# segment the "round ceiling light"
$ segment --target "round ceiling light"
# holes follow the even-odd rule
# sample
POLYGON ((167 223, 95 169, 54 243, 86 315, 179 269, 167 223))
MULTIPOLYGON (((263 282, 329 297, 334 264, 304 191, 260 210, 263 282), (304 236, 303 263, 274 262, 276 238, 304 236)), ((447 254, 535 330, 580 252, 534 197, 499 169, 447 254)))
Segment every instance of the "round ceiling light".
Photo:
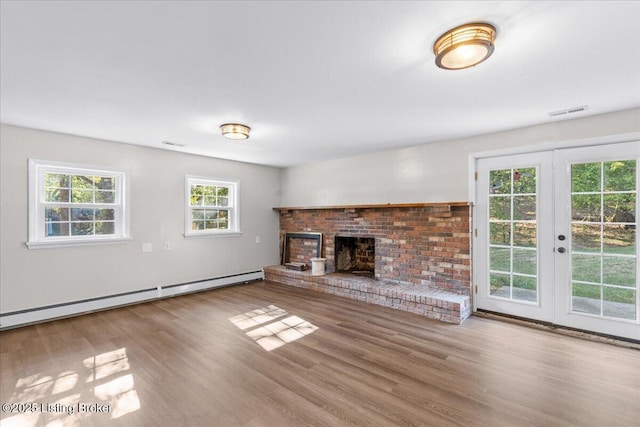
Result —
POLYGON ((240 140, 249 139, 250 127, 242 124, 232 123, 228 123, 220 126, 220 129, 222 133, 226 138, 236 140, 240 140))
POLYGON ((449 70, 454 70, 463 69, 474 66, 484 61, 491 56, 494 50, 494 42, 496 34, 496 30, 494 26, 486 23, 470 23, 451 29, 437 39, 433 47, 436 57, 435 62, 438 67, 449 70))

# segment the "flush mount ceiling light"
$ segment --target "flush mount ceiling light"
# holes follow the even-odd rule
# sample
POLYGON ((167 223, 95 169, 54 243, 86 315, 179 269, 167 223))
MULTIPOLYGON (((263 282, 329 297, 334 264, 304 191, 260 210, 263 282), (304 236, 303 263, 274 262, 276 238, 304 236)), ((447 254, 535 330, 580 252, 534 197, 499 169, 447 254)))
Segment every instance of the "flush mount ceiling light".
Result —
POLYGON ((485 23, 470 23, 451 29, 437 39, 433 47, 436 58, 435 62, 438 67, 449 70, 454 70, 463 69, 474 66, 486 60, 494 52, 494 43, 496 32, 495 26, 485 23))
POLYGON ((220 129, 222 133, 226 138, 236 140, 240 140, 249 139, 250 127, 242 124, 232 123, 228 123, 220 126, 220 129))

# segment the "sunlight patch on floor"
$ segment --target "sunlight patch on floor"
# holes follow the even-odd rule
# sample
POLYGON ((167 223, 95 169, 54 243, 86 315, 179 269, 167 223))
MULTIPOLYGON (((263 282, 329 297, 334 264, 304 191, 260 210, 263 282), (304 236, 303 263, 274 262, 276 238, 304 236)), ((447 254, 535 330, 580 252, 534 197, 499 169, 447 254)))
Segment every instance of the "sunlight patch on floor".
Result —
POLYGON ((85 359, 80 363, 76 361, 77 370, 66 369, 54 376, 49 372, 29 375, 17 380, 13 394, 6 403, 16 405, 16 411, 2 414, 1 425, 26 427, 35 426, 68 426, 84 424, 92 416, 98 415, 116 419, 140 409, 141 405, 135 386, 126 348, 121 348, 112 351, 101 353, 85 359))
POLYGON ((231 317, 229 320, 239 328, 245 330, 278 318, 287 315, 288 313, 274 305, 269 305, 269 306, 251 311, 237 316, 231 317))
MULTIPOLYGON (((135 390, 133 377, 130 373, 111 379, 110 381, 95 386, 94 391, 94 395, 103 402, 108 402, 111 406, 111 418, 116 419, 126 414, 140 409, 140 402, 136 391, 135 390)), ((87 377, 87 382, 96 381, 129 371, 130 367, 125 347, 111 352, 103 353, 92 358, 85 359, 83 362, 84 366, 92 371, 92 376, 87 377)))
POLYGON ((54 395, 72 390, 76 385, 79 379, 79 375, 72 371, 67 371, 60 374, 58 378, 55 382, 52 389, 51 394, 54 395))
POLYGON ((98 380, 120 372, 126 371, 130 369, 126 353, 126 349, 122 348, 109 352, 103 353, 87 359, 83 361, 84 366, 92 371, 93 376, 87 378, 87 382, 98 380))
POLYGON ((243 331, 266 351, 270 351, 297 340, 318 330, 319 328, 305 320, 297 316, 288 316, 288 312, 274 305, 271 305, 229 318, 231 322, 243 331))
POLYGON ((130 374, 121 376, 101 385, 95 387, 94 392, 95 396, 104 401, 109 401, 112 405, 112 418, 116 419, 126 414, 140 409, 140 402, 134 386, 133 375, 130 374))

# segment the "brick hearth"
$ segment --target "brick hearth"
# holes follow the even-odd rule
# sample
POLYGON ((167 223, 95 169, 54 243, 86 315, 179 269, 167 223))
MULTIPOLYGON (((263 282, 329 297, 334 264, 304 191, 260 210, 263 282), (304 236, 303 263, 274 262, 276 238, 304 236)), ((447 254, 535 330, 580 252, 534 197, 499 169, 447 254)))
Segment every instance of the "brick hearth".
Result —
POLYGON ((331 280, 335 273, 326 276, 312 276, 308 273, 292 272, 280 269, 270 270, 271 279, 282 283, 293 284, 317 290, 322 286, 332 293, 356 296, 362 300, 414 312, 445 321, 459 323, 469 315, 471 304, 471 240, 470 207, 468 203, 425 204, 343 206, 316 208, 274 208, 280 212, 280 230, 282 237, 288 232, 323 232, 322 256, 327 259, 327 272, 335 272, 335 236, 365 237, 375 239, 375 280, 355 276, 351 279, 340 274, 338 283, 331 280), (387 291, 396 293, 399 289, 408 298, 387 295, 387 291), (354 283, 366 290, 354 289, 339 283, 354 283), (417 303, 416 296, 424 299, 420 306, 408 305, 404 303, 417 303), (351 292, 364 292, 367 296, 351 292))
POLYGON ((468 296, 407 284, 399 284, 362 277, 347 273, 337 273, 321 276, 314 276, 308 271, 297 271, 289 270, 282 266, 264 267, 265 280, 340 296, 405 311, 450 323, 461 324, 471 313, 471 302, 468 296))

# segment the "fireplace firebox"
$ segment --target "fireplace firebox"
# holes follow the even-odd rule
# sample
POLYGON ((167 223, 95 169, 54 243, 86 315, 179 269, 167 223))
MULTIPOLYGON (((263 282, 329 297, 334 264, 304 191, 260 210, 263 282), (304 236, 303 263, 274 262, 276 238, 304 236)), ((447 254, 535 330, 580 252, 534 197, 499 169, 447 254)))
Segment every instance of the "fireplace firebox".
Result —
POLYGON ((371 237, 363 237, 335 236, 335 270, 338 272, 350 272, 356 274, 369 275, 373 276, 375 269, 375 238, 371 237))

